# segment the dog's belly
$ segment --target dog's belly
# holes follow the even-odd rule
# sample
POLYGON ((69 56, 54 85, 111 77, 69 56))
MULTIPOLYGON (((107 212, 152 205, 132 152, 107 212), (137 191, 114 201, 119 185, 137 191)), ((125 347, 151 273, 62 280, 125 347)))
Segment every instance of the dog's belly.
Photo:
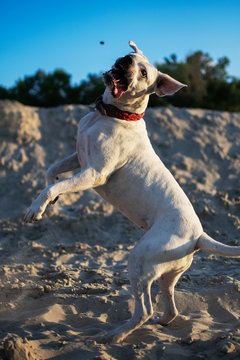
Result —
POLYGON ((106 184, 95 189, 104 199, 110 203, 122 213, 140 227, 147 231, 157 221, 163 221, 169 223, 170 226, 184 223, 184 218, 189 220, 186 222, 191 222, 194 228, 196 224, 201 234, 201 224, 189 200, 170 172, 166 168, 157 156, 150 160, 144 156, 139 159, 135 159, 127 163, 124 167, 113 173, 106 184))

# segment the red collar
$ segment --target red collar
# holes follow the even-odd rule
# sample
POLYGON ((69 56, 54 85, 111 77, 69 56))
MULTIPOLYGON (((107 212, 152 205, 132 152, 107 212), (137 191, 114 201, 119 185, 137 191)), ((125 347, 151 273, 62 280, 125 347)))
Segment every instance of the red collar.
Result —
POLYGON ((131 113, 126 111, 123 111, 114 106, 109 104, 105 104, 103 101, 102 96, 100 96, 96 101, 96 108, 101 114, 106 116, 113 117, 123 120, 130 121, 137 121, 144 117, 144 112, 140 114, 131 113))

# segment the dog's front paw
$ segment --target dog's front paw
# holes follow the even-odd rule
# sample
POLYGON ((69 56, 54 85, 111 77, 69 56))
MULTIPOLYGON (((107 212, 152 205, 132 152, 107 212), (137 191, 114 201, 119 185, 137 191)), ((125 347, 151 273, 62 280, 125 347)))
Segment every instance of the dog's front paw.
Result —
POLYGON ((31 206, 26 212, 24 218, 24 222, 28 223, 40 220, 42 217, 43 212, 41 212, 37 210, 36 210, 31 206))
POLYGON ((36 200, 35 200, 30 207, 26 212, 24 217, 24 221, 27 223, 34 222, 32 221, 37 221, 41 219, 44 212, 46 208, 47 204, 38 204, 40 203, 36 200))

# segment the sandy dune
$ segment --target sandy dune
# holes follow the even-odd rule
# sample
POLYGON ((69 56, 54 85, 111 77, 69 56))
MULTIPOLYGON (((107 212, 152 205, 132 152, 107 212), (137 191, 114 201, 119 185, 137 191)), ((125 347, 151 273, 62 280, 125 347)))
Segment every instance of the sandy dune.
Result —
MULTIPOLYGON (((176 289, 176 303, 181 315, 168 327, 147 324, 138 329, 121 344, 103 345, 95 342, 94 337, 128 319, 133 309, 127 274, 127 260, 129 252, 143 232, 116 211, 93 192, 89 191, 62 196, 58 203, 48 209, 42 221, 34 224, 24 224, 22 220, 24 211, 44 186, 44 176, 46 168, 55 161, 75 151, 76 130, 79 119, 89 111, 85 106, 69 106, 47 109, 30 108, 16 102, 0 101, 0 229, 0 359, 67 359, 107 359, 164 359, 168 360, 195 359, 240 359, 240 259, 226 259, 199 252, 195 257, 192 266, 181 278, 176 289)), ((240 222, 240 114, 168 107, 147 110, 145 117, 150 137, 156 151, 187 193, 202 221, 205 231, 218 240, 231 245, 238 245, 240 222)), ((158 314, 162 311, 161 294, 157 285, 153 285, 154 308, 158 314)))

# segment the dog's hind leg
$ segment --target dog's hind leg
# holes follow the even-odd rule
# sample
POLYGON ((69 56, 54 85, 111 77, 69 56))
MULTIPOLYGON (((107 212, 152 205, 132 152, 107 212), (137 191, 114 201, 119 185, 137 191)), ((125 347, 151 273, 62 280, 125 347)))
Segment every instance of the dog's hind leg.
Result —
POLYGON ((132 278, 131 283, 135 299, 135 309, 132 318, 125 323, 121 326, 109 332, 105 335, 99 338, 98 340, 103 343, 112 343, 119 342, 125 339, 127 336, 144 323, 153 315, 153 311, 150 292, 151 286, 151 282, 143 283, 140 281, 132 278))
POLYGON ((161 292, 161 296, 164 304, 164 312, 161 317, 149 319, 151 323, 159 324, 165 326, 172 322, 178 315, 178 311, 175 304, 174 293, 174 289, 176 284, 180 277, 187 269, 191 264, 192 260, 192 256, 188 255, 186 258, 186 264, 184 268, 176 269, 166 273, 163 273, 159 279, 159 283, 161 292))
POLYGON ((147 231, 131 252, 129 258, 129 277, 135 299, 135 310, 132 318, 124 324, 106 334, 102 339, 103 342, 118 342, 123 340, 136 329, 152 317, 153 311, 150 292, 152 281, 160 279, 165 307, 165 311, 163 317, 154 321, 167 325, 171 321, 178 315, 174 300, 174 287, 182 273, 187 270, 192 261, 194 245, 191 240, 183 239, 176 235, 165 231, 162 225, 156 224, 147 231))
POLYGON ((128 266, 129 278, 135 300, 135 309, 132 318, 121 326, 109 332, 98 340, 104 343, 119 342, 123 340, 131 333, 147 321, 153 314, 153 309, 151 299, 151 287, 152 283, 155 279, 156 274, 154 268, 154 266, 149 258, 150 254, 146 252, 144 253, 140 250, 152 241, 151 231, 148 231, 136 246, 130 253, 128 266))
POLYGON ((177 317, 178 313, 178 311, 175 304, 174 293, 174 288, 181 274, 180 274, 176 276, 176 275, 175 271, 171 271, 173 272, 167 274, 163 274, 159 280, 162 300, 163 300, 164 304, 164 312, 162 316, 158 318, 154 318, 150 319, 151 324, 152 323, 159 324, 165 326, 169 324, 171 322, 177 317))

